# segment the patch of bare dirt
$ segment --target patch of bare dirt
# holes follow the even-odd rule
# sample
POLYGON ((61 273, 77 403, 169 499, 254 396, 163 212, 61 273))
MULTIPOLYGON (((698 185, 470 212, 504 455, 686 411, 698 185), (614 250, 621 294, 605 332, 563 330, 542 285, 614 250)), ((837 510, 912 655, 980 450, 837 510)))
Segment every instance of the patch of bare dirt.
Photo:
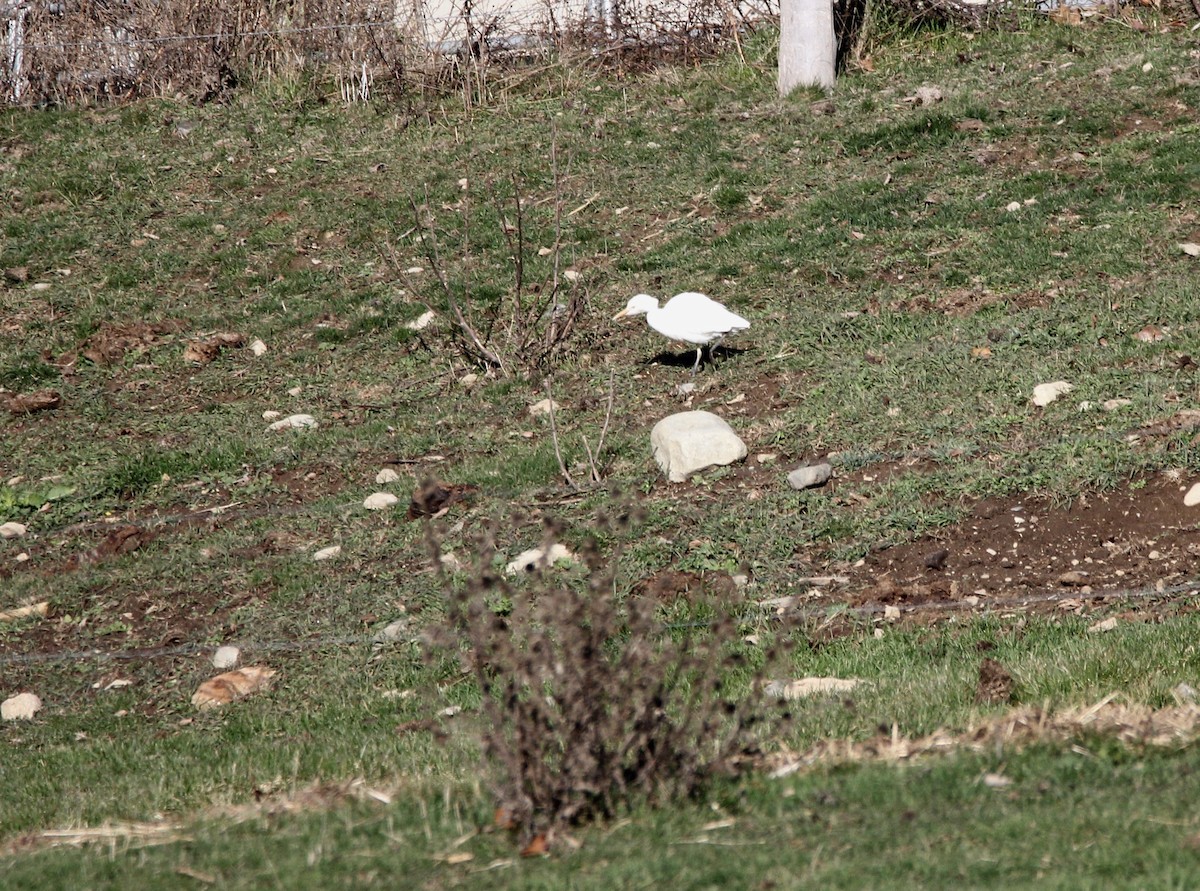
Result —
POLYGON ((1113 492, 1080 496, 1070 505, 1058 505, 1034 498, 988 499, 976 505, 969 519, 930 536, 874 552, 848 570, 850 601, 854 604, 904 605, 963 601, 986 609, 1041 594, 1060 608, 1108 593, 1175 585, 1193 580, 1200 571, 1200 508, 1184 507, 1185 481, 1164 473, 1113 492))

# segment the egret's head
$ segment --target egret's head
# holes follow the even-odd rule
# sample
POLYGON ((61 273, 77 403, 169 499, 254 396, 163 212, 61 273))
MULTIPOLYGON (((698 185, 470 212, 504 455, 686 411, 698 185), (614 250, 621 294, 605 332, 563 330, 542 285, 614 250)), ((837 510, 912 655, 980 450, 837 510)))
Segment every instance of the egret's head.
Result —
POLYGON ((624 318, 646 313, 652 310, 658 309, 659 301, 655 298, 647 294, 637 294, 630 299, 625 308, 614 317, 614 321, 624 318))

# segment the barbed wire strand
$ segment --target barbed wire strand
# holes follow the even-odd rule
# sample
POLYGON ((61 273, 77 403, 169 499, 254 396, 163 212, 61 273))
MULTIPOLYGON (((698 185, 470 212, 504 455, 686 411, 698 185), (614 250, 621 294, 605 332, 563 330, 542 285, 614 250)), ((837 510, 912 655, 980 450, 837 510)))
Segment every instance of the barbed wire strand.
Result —
MULTIPOLYGON (((1049 603, 1061 604, 1072 601, 1089 601, 1091 606, 1100 606, 1117 601, 1138 601, 1200 593, 1200 579, 1167 586, 1150 585, 1139 587, 1084 592, 1076 591, 1045 591, 1016 598, 975 602, 963 599, 928 601, 920 603, 896 605, 902 615, 926 612, 976 612, 981 617, 1049 603)), ((222 645, 191 643, 167 647, 123 651, 95 649, 38 653, 0 655, 0 666, 30 665, 51 663, 116 662, 148 662, 159 658, 213 653, 222 645)), ((380 648, 417 642, 419 635, 390 639, 377 632, 372 634, 331 636, 296 640, 272 639, 257 641, 232 641, 239 649, 251 654, 258 652, 307 651, 335 646, 368 644, 380 648)), ((854 607, 833 604, 778 610, 771 606, 756 602, 755 607, 770 613, 766 618, 789 621, 846 616, 868 619, 885 612, 889 605, 876 603, 854 607)), ((660 628, 661 632, 707 627, 709 622, 664 623, 660 628)))

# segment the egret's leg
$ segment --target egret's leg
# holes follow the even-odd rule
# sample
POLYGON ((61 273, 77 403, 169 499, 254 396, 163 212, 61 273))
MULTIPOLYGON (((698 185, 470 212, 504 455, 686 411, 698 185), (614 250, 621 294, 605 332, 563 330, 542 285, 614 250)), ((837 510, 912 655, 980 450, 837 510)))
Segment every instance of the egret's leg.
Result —
POLYGON ((703 346, 697 348, 697 352, 696 361, 692 370, 692 376, 694 377, 698 370, 700 363, 702 355, 703 346))

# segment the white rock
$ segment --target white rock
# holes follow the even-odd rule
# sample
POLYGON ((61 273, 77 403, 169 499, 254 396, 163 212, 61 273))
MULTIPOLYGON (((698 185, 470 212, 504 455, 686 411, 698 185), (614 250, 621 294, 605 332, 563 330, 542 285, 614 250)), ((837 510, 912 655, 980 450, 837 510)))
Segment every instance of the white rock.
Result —
POLYGON ((312 554, 312 560, 318 562, 329 560, 339 555, 342 549, 340 545, 333 545, 321 549, 312 554))
POLYGON ((686 481, 694 472, 713 466, 727 465, 745 458, 748 452, 746 445, 723 419, 708 411, 692 411, 673 414, 659 421, 651 431, 651 444, 654 457, 659 466, 672 482, 686 481))
POLYGON ((391 468, 382 468, 376 475, 375 482, 380 485, 384 485, 398 481, 400 477, 399 473, 395 470, 391 468))
POLYGON ((1102 633, 1114 630, 1118 625, 1118 620, 1114 617, 1110 617, 1090 626, 1087 631, 1093 633, 1102 633))
POLYGON ((276 421, 269 425, 269 430, 274 431, 286 429, 295 429, 314 428, 318 426, 318 422, 312 415, 306 414, 294 414, 276 421))
POLYGON ((264 342, 260 339, 256 338, 249 344, 249 348, 255 357, 260 357, 264 355, 268 352, 268 348, 264 342))
POLYGON ((1014 201, 1007 204, 1005 210, 1008 212, 1016 212, 1022 210, 1022 203, 1014 201))
POLYGON ((395 505, 399 500, 397 496, 388 492, 378 492, 368 496, 364 501, 363 506, 369 510, 381 510, 395 505))
POLYGON ((0 538, 5 539, 9 539, 23 537, 27 531, 27 527, 20 523, 13 521, 0 525, 0 538))
POLYGON ((530 406, 528 410, 531 416, 549 415, 552 412, 559 412, 561 408, 560 404, 551 399, 547 398, 539 401, 530 406))
POLYGON ((1104 401, 1101 405, 1102 409, 1110 412, 1129 405, 1132 404, 1132 400, 1125 398, 1115 398, 1104 401))
POLYGON ((1064 380, 1036 385, 1033 392, 1032 401, 1035 406, 1044 407, 1054 401, 1060 396, 1072 390, 1074 386, 1064 380))
POLYGON ((409 330, 416 331, 421 331, 430 325, 436 316, 432 310, 428 310, 404 326, 409 330))
POLYGON ((266 421, 274 421, 278 419, 282 416, 282 412, 275 410, 266 410, 262 412, 262 419, 266 421))
POLYGON ((581 277, 579 272, 575 270, 565 270, 562 274, 565 279, 570 282, 577 282, 581 277))
POLYGON ((221 670, 229 669, 235 666, 238 662, 240 658, 240 648, 230 645, 226 645, 218 648, 214 654, 211 661, 214 668, 221 670))
POLYGON ((303 387, 298 385, 291 388, 287 391, 289 396, 296 397, 300 395, 303 390, 303 387))
POLYGON ((506 565, 505 571, 510 574, 532 572, 538 569, 544 568, 562 560, 573 561, 575 558, 573 553, 560 543, 553 543, 548 550, 541 547, 534 548, 523 552, 506 565))
POLYGON ((801 490, 822 486, 832 477, 832 466, 828 463, 821 463, 815 465, 800 467, 788 474, 787 480, 792 489, 801 490))
POLYGON ((780 681, 769 681, 764 688, 765 696, 792 700, 814 695, 847 692, 856 688, 862 682, 857 679, 842 679, 834 677, 807 677, 786 682, 780 681))
POLYGON ((1177 245, 1178 248, 1188 255, 1194 257, 1200 257, 1200 245, 1193 242, 1186 242, 1177 245))
POLYGON ((30 720, 42 707, 42 702, 38 696, 32 693, 24 692, 11 697, 0 704, 0 719, 7 721, 18 720, 30 720))
POLYGON ((1195 483, 1184 496, 1184 505, 1187 507, 1192 507, 1200 505, 1200 483, 1195 483))
POLYGON ((470 387, 478 381, 478 375, 474 373, 468 373, 459 379, 459 383, 465 387, 470 387))

